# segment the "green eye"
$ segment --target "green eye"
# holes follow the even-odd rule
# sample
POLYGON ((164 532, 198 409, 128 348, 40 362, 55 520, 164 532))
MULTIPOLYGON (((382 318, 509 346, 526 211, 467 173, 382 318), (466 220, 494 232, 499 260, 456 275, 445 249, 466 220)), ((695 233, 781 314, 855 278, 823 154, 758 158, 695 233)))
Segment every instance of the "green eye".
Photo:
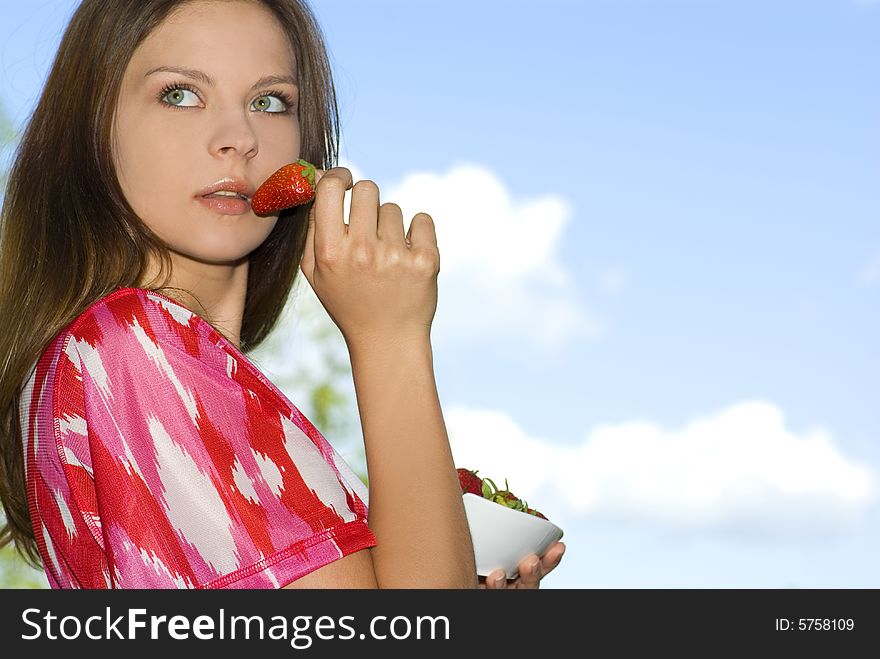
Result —
POLYGON ((278 97, 271 95, 264 95, 256 98, 253 102, 252 107, 259 111, 265 112, 280 113, 286 111, 286 106, 278 97))
POLYGON ((194 93, 188 90, 180 88, 173 88, 164 93, 162 97, 168 104, 181 107, 192 107, 198 104, 198 99, 194 93), (184 103, 188 95, 192 96, 195 102, 188 103, 184 103))

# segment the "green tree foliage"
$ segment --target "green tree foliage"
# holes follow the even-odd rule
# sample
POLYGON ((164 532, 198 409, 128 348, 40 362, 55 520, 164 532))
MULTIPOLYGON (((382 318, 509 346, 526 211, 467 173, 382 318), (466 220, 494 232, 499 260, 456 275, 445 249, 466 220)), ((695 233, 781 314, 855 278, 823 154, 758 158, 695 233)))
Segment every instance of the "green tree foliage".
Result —
POLYGON ((26 564, 10 544, 0 549, 0 588, 39 589, 44 589, 49 587, 47 578, 42 570, 35 570, 26 564))

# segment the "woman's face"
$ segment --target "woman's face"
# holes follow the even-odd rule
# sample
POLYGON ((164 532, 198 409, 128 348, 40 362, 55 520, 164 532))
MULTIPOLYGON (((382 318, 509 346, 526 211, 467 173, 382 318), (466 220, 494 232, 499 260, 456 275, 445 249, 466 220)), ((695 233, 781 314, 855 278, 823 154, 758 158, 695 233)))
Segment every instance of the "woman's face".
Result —
POLYGON ((221 194, 205 197, 213 186, 252 196, 255 189, 279 167, 300 157, 300 136, 296 71, 290 43, 273 15, 260 5, 242 2, 195 2, 181 6, 138 47, 126 69, 114 120, 114 154, 119 182, 131 207, 150 228, 171 246, 173 261, 191 260, 207 264, 230 264, 239 262, 268 237, 278 217, 256 217, 247 201, 221 194))

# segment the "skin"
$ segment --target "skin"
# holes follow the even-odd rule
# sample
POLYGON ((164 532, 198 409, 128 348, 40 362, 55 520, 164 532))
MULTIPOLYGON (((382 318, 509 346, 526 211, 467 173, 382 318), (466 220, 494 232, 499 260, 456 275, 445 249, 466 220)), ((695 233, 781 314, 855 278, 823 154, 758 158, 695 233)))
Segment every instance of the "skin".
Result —
MULTIPOLYGON (((542 577, 557 565, 565 546, 557 542, 540 561, 535 555, 523 559, 518 580, 476 577, 462 501, 433 378, 430 328, 436 308, 439 255, 433 221, 427 214, 415 215, 405 236, 401 209, 393 203, 380 204, 378 187, 371 180, 353 183, 349 169, 337 168, 320 172, 301 270, 345 338, 350 354, 371 479, 370 524, 379 544, 370 550, 358 551, 298 579, 286 587, 434 587, 537 588, 542 577), (433 501, 401 507, 400 501, 418 488, 434 493, 433 501), (351 191, 350 223, 343 222, 345 192, 351 191), (425 558, 410 551, 412 546, 431 546, 431 555, 425 558)), ((196 198, 200 190, 228 175, 244 179, 254 189, 280 167, 299 158, 301 139, 297 112, 298 88, 293 81, 252 89, 257 80, 268 75, 296 77, 291 44, 272 15, 258 4, 234 1, 207 2, 199 0, 180 7, 139 46, 125 72, 113 127, 117 175, 127 200, 139 217, 172 247, 173 276, 169 285, 192 291, 199 300, 179 300, 211 322, 238 346, 247 285, 248 255, 270 235, 278 216, 258 217, 251 211, 239 216, 222 215, 203 206, 196 198), (214 84, 178 73, 149 71, 166 66, 202 71, 214 84), (273 113, 286 105, 269 91, 281 91, 292 98, 291 114, 273 113), (184 82, 196 91, 181 89, 163 95, 163 87, 184 82), (259 48, 234 47, 252 43, 259 48)), ((153 262, 142 285, 158 274, 158 264, 153 262)))

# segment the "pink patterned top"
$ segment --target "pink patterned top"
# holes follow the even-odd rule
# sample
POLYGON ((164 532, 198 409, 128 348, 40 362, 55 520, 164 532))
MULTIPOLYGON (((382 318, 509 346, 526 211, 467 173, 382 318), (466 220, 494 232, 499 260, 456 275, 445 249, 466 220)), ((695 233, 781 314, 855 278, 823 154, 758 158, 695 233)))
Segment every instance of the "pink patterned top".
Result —
POLYGON ((277 588, 346 555, 377 544, 367 524, 367 489, 325 438, 248 359, 205 320, 164 295, 137 288, 120 288, 92 305, 56 337, 35 364, 21 391, 20 415, 30 515, 49 584, 54 588, 277 588))

